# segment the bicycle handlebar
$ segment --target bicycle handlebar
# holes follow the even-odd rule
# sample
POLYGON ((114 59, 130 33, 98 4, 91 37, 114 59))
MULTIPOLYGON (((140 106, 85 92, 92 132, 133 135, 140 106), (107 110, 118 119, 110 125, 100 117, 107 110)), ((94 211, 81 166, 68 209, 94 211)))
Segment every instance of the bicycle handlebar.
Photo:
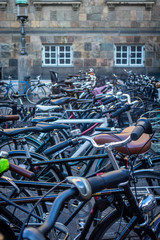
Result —
POLYGON ((95 148, 100 149, 114 148, 122 146, 132 141, 135 141, 139 139, 143 133, 150 134, 152 134, 152 128, 151 124, 149 120, 145 118, 140 118, 137 122, 137 123, 131 134, 125 140, 116 142, 107 143, 99 145, 94 141, 94 139, 88 136, 83 136, 79 137, 79 140, 86 140, 90 141, 95 148))
POLYGON ((75 139, 69 139, 67 140, 62 142, 56 145, 46 149, 44 152, 45 155, 48 156, 51 154, 55 153, 62 150, 67 147, 70 146, 74 146, 78 144, 78 141, 75 139))
MULTIPOLYGON (((79 192, 77 188, 73 187, 61 193, 55 200, 53 204, 50 212, 47 218, 43 224, 38 228, 37 229, 31 228, 26 228, 23 233, 23 239, 34 240, 45 240, 44 236, 46 236, 50 231, 54 225, 65 202, 73 197, 78 196, 79 192)), ((91 188, 92 193, 94 193, 102 190, 105 188, 111 188, 116 187, 120 184, 128 181, 130 177, 130 174, 129 170, 125 169, 121 169, 117 170, 102 174, 102 175, 86 179, 87 178, 83 178, 83 180, 88 182, 91 188)), ((80 179, 80 188, 82 188, 82 183, 80 179)))
POLYGON ((36 175, 32 172, 26 169, 14 164, 10 162, 9 163, 9 169, 14 172, 15 172, 24 177, 29 179, 33 179, 35 176, 36 175))
POLYGON ((132 107, 128 104, 126 104, 126 105, 116 111, 111 114, 111 118, 114 118, 123 113, 130 110, 131 108, 132 107))
POLYGON ((12 121, 19 120, 19 115, 5 115, 7 116, 0 115, 0 123, 7 122, 8 121, 12 121))
POLYGON ((142 119, 139 119, 136 125, 131 134, 131 140, 135 141, 140 138, 143 133, 152 134, 152 128, 151 124, 149 120, 145 118, 140 118, 142 119))
POLYGON ((115 101, 117 101, 117 97, 113 96, 112 97, 108 97, 107 99, 103 101, 103 105, 105 105, 115 101))

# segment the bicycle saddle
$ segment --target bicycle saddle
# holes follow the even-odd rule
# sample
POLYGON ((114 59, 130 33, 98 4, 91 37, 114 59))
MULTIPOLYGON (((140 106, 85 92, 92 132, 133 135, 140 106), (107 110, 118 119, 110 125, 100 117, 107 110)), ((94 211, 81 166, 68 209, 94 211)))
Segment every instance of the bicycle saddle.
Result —
POLYGON ((39 127, 27 127, 22 128, 16 128, 4 129, 0 131, 0 135, 4 135, 9 137, 11 136, 15 136, 21 134, 31 133, 33 132, 37 133, 42 132, 42 129, 39 127))
POLYGON ((59 118, 54 116, 50 117, 42 117, 38 116, 40 117, 36 117, 32 119, 31 123, 36 124, 40 122, 50 122, 54 121, 58 119, 59 118))
MULTIPOLYGON (((118 147, 114 149, 119 152, 128 155, 141 154, 148 151, 150 149, 151 143, 151 139, 149 134, 145 134, 145 132, 137 141, 133 141, 124 146, 118 147)), ((121 133, 113 134, 112 133, 106 134, 101 134, 97 135, 94 139, 97 144, 103 144, 107 143, 116 142, 124 140, 129 137, 132 131, 135 127, 133 125, 132 127, 128 127, 124 129, 121 133)))
POLYGON ((70 102, 74 100, 77 100, 69 97, 64 97, 66 98, 61 98, 57 100, 58 99, 52 100, 51 99, 51 104, 56 105, 60 105, 58 106, 63 105, 70 102))
POLYGON ((35 106, 41 111, 45 112, 48 111, 46 112, 50 111, 59 110, 59 111, 63 109, 61 108, 57 105, 51 106, 37 105, 35 106))
POLYGON ((71 94, 78 93, 79 93, 83 91, 83 89, 82 88, 70 89, 65 89, 67 88, 63 89, 63 91, 69 94, 70 92, 70 94, 73 93, 71 94))
POLYGON ((34 132, 37 133, 43 132, 43 133, 51 131, 55 129, 62 129, 66 128, 66 129, 70 127, 66 125, 50 124, 43 122, 45 123, 37 124, 37 126, 33 127, 16 128, 10 129, 3 129, 3 131, 0 131, 0 135, 11 136, 15 136, 21 134, 26 134, 34 132))
POLYGON ((56 99, 56 100, 63 97, 67 97, 66 96, 65 94, 56 94, 54 95, 50 95, 51 99, 56 99))
POLYGON ((36 126, 36 127, 40 127, 42 130, 42 132, 47 132, 51 131, 55 129, 68 129, 71 127, 67 125, 62 124, 64 125, 60 124, 49 123, 43 122, 39 122, 36 126))
POLYGON ((28 81, 30 78, 30 76, 24 76, 24 81, 28 81))

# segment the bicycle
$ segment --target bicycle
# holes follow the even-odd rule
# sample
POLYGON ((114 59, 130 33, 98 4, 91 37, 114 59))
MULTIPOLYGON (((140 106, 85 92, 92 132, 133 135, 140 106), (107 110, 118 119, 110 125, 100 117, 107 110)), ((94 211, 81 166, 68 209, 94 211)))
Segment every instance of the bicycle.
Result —
POLYGON ((6 91, 4 95, 4 96, 8 96, 9 99, 12 103, 14 100, 13 95, 17 95, 16 94, 23 96, 21 97, 26 97, 26 98, 31 104, 35 104, 39 99, 45 97, 46 95, 46 93, 43 87, 43 84, 39 84, 33 83, 35 84, 30 84, 30 76, 26 76, 24 79, 24 81, 12 81, 12 76, 9 76, 9 82, 6 87, 6 91), (19 90, 18 88, 18 84, 24 84, 24 88, 23 90, 19 90))
MULTIPOLYGON (((143 176, 144 178, 144 176, 141 172, 141 175, 140 174, 139 172, 138 175, 134 175, 137 177, 139 176, 143 176)), ((70 219, 70 220, 66 221, 66 224, 71 221, 71 219, 73 216, 72 214, 72 217, 70 219)), ((37 163, 39 162, 35 162, 35 167, 37 164, 37 168, 39 164, 37 163)), ((149 178, 149 176, 146 171, 143 171, 147 174, 147 178, 149 178)), ((28 186, 34 186, 30 184, 32 183, 28 183, 28 186)), ((41 184, 39 183, 36 184, 35 182, 35 187, 37 184, 41 184)), ((143 186, 145 190, 146 186, 145 186, 143 186)), ((42 161, 42 166, 44 164, 42 161)), ((24 183, 20 183, 21 185, 24 183)), ((110 190, 109 193, 111 194, 110 190)), ((154 174, 153 171, 152 174, 154 174)), ((158 175, 157 178, 158 180, 158 175)), ((32 200, 33 202, 33 197, 32 200)), ((85 238, 80 238, 83 239, 85 238)), ((52 162, 51 164, 53 164, 52 162)), ((118 143, 117 142, 117 144, 118 144, 118 143)), ((113 143, 113 145, 114 145, 114 144, 113 143)), ((104 147, 104 146, 103 145, 103 147, 104 147)), ((48 163, 49 163, 49 162, 48 161, 48 163)), ((153 175, 152 176, 153 178, 153 175)), ((146 178, 146 175, 145 177, 146 178)), ((155 177, 155 176, 154 175, 154 177, 155 177)), ((160 177, 159 178, 160 180, 160 177)), ((24 186, 25 186, 25 185, 24 184, 24 186)), ((26 186, 27 186, 27 185, 26 184, 26 186)), ((148 187, 149 186, 147 186, 147 187, 148 187)), ((108 194, 108 193, 107 192, 107 194, 108 194)), ((23 200, 24 200, 24 199, 23 198, 23 200)), ((101 206, 101 203, 100 204, 101 206)), ((83 204, 82 203, 82 205, 83 205, 83 204)), ((75 213, 74 212, 74 214, 75 214, 75 213)), ((87 227, 87 229, 88 229, 88 228, 87 227)), ((92 238, 91 237, 91 239, 92 239, 92 238)))
MULTIPOLYGON (((95 203, 92 212, 89 216, 87 221, 84 225, 79 235, 76 239, 80 240, 85 239, 90 228, 99 210, 103 211, 110 206, 113 206, 113 210, 107 215, 102 220, 93 230, 88 239, 93 240, 107 239, 108 235, 108 230, 113 230, 112 235, 112 239, 153 239, 155 240, 160 239, 160 215, 158 215, 153 219, 149 217, 149 212, 154 209, 156 205, 153 195, 149 194, 140 197, 140 201, 139 202, 136 195, 134 195, 130 187, 129 183, 132 177, 130 170, 122 168, 108 173, 102 174, 99 176, 89 178, 71 177, 67 177, 67 181, 73 185, 72 189, 67 190, 59 195, 54 202, 48 217, 40 227, 36 228, 26 228, 23 233, 23 239, 34 240, 45 240, 52 229, 53 234, 51 239, 66 239, 69 235, 69 230, 64 231, 63 224, 59 227, 59 231, 54 231, 54 226, 58 219, 58 217, 66 202, 70 199, 77 197, 86 202, 92 198, 90 197, 95 197, 95 203)), ((148 129, 138 125, 125 142, 126 143, 132 140, 138 139, 143 132, 148 129)), ((125 141, 116 143, 116 146, 121 146, 125 141)))

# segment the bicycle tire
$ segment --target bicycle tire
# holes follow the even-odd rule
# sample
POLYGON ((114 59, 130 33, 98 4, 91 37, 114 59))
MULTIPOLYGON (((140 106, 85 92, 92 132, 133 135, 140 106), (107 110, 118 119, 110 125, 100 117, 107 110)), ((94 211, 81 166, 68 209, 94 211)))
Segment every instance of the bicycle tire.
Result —
MULTIPOLYGON (((14 150, 24 150, 23 145, 18 142, 18 140, 15 144, 15 140, 13 143, 13 139, 9 138, 2 138, 0 144, 0 150, 2 151, 6 151, 6 152, 14 150)), ((26 137, 25 139, 28 147, 29 149, 29 151, 36 151, 40 145, 40 142, 39 142, 35 139, 32 137, 26 137)))
MULTIPOLYGON (((11 205, 2 205, 0 206, 4 208, 4 211, 2 215, 0 217, 3 220, 9 225, 14 232, 18 234, 20 231, 24 221, 25 221, 28 215, 26 212, 21 210, 15 206, 11 205), (8 213, 9 211, 9 215, 7 214, 5 214, 5 209, 8 213), (17 220, 19 221, 15 222, 17 221, 14 219, 19 219, 17 220), (11 213, 11 217, 10 215, 11 213)), ((10 199, 15 198, 13 199, 20 198, 27 198, 32 196, 29 191, 26 190, 21 188, 19 193, 10 185, 6 186, 5 184, 4 187, 1 183, 0 190, 1 196, 8 198, 6 199, 10 199)), ((30 213, 34 205, 34 203, 22 203, 24 202, 18 204, 25 209, 30 213)), ((43 216, 42 211, 40 206, 36 206, 33 212, 34 215, 41 217, 43 216)), ((39 219, 38 219, 33 216, 32 215, 28 223, 35 225, 36 223, 40 223, 39 219)))
MULTIPOLYGON (((115 208, 112 212, 105 216, 99 224, 95 227, 90 236, 88 240, 113 240, 117 239, 124 228, 128 223, 125 219, 121 217, 121 212, 120 212, 116 209, 115 208)), ((144 240, 147 238, 148 240, 155 239, 151 237, 150 237, 147 232, 146 233, 144 229, 142 229, 142 232, 137 235, 137 234, 133 227, 133 231, 132 231, 124 238, 127 240, 144 240)))
POLYGON ((35 104, 41 99, 45 97, 46 97, 46 93, 44 88, 40 86, 32 85, 34 86, 29 87, 26 92, 26 97, 29 103, 34 104, 35 104))
POLYGON ((6 83, 2 84, 4 85, 0 85, 0 99, 5 100, 8 98, 7 90, 8 84, 6 83))
POLYGON ((14 97, 13 99, 13 95, 17 94, 18 93, 19 93, 18 89, 13 89, 11 86, 8 90, 8 97, 11 102, 13 102, 17 101, 14 97))
POLYGON ((3 116, 7 115, 11 115, 13 111, 12 107, 8 104, 2 104, 4 105, 0 105, 0 115, 5 115, 3 116))

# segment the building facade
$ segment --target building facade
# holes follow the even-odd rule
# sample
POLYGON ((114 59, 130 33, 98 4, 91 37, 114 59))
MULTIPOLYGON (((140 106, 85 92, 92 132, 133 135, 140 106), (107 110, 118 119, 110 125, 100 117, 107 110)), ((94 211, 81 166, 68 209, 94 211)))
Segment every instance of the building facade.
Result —
MULTIPOLYGON (((122 76, 125 69, 140 73, 159 76, 160 70, 160 0, 85 0, 30 0, 28 3, 28 20, 25 24, 26 38, 26 49, 28 62, 29 74, 33 77, 41 75, 43 79, 50 79, 49 71, 53 70, 59 73, 60 78, 65 78, 68 74, 72 74, 76 73, 80 70, 85 70, 89 68, 94 68, 97 75, 102 75, 110 77, 115 73, 122 76)), ((16 0, 0 0, 0 79, 7 79, 11 73, 16 80, 18 77, 18 73, 21 44, 20 24, 17 20, 16 0)))

